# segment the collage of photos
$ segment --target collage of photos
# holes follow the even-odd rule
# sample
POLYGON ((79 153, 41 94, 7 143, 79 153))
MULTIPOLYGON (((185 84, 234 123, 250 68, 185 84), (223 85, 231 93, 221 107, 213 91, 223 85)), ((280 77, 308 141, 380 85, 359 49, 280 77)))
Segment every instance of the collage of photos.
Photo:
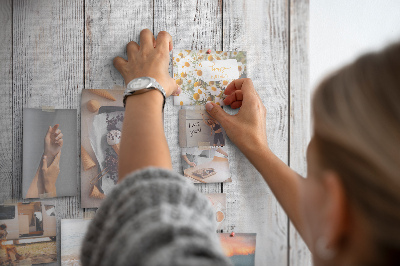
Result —
POLYGON ((77 111, 73 109, 62 109, 48 110, 25 108, 23 111, 23 124, 24 128, 23 141, 23 173, 22 192, 23 198, 50 198, 68 196, 76 196, 78 193, 77 157, 77 111))
POLYGON ((46 202, 33 202, 29 203, 21 203, 10 205, 0 205, 0 245, 1 249, 0 260, 0 265, 30 265, 50 263, 57 261, 56 228, 56 220, 55 207, 54 203, 46 202))
POLYGON ((114 89, 110 90, 102 89, 86 89, 82 91, 81 106, 81 203, 83 208, 98 208, 102 201, 118 182, 118 160, 122 126, 124 115, 124 109, 122 101, 124 91, 114 89))
POLYGON ((228 150, 225 142, 226 136, 225 132, 219 123, 214 119, 204 110, 195 110, 181 109, 179 112, 179 143, 181 148, 182 166, 184 176, 188 177, 193 183, 210 183, 231 182, 228 157, 229 158, 228 150))
POLYGON ((225 88, 232 80, 246 77, 246 52, 242 51, 222 51, 200 50, 173 50, 173 76, 177 84, 181 86, 182 92, 178 96, 174 96, 174 105, 205 105, 209 100, 223 106, 224 92, 225 88))
MULTIPOLYGON (((179 132, 178 144, 181 150, 182 174, 193 183, 221 183, 232 182, 229 164, 229 150, 226 133, 220 124, 204 110, 204 104, 209 100, 223 106, 224 92, 227 85, 234 79, 246 77, 246 52, 237 51, 230 52, 197 50, 175 50, 173 61, 173 74, 177 84, 181 86, 183 92, 174 97, 174 104, 178 108, 179 132)), ((51 107, 23 108, 23 129, 22 199, 40 199, 70 196, 77 196, 79 189, 79 173, 77 157, 79 148, 78 137, 78 115, 76 109, 55 109, 51 107)), ((124 118, 123 96, 124 89, 84 89, 81 94, 80 173, 81 208, 97 208, 118 183, 118 164, 122 126, 124 118)), ((57 225, 55 204, 52 200, 0 205, 0 265, 31 265, 52 263, 57 262, 57 225)), ((227 195, 223 193, 205 194, 215 212, 217 228, 225 252, 235 265, 254 265, 255 243, 255 234, 237 234, 235 238, 228 237, 222 232, 227 232, 227 195)), ((61 219, 61 265, 81 266, 80 255, 81 245, 91 220, 87 219, 61 219)))

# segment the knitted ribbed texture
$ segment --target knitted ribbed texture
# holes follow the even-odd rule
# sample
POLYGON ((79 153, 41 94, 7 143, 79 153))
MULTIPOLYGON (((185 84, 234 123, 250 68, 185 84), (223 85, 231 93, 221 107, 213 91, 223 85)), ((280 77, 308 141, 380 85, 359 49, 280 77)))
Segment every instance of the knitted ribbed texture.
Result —
POLYGON ((132 173, 113 189, 101 205, 89 227, 88 231, 82 244, 81 259, 82 264, 91 266, 110 265, 120 266, 131 265, 149 266, 162 265, 180 266, 231 265, 229 260, 223 255, 216 232, 215 215, 210 203, 205 196, 198 192, 193 185, 182 176, 169 170, 154 168, 147 168, 132 173))

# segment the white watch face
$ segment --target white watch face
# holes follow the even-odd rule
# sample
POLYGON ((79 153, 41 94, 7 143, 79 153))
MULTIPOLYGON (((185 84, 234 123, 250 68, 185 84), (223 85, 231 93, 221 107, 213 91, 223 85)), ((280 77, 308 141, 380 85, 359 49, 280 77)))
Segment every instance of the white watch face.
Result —
POLYGON ((135 90, 137 90, 145 88, 151 83, 150 79, 146 77, 142 77, 135 80, 131 83, 130 89, 135 90))

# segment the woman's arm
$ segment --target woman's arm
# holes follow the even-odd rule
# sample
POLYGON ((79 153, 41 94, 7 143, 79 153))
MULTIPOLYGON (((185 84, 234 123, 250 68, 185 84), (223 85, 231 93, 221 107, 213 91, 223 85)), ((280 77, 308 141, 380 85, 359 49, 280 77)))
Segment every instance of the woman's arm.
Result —
POLYGON ((205 115, 201 114, 202 116, 203 122, 212 129, 212 125, 210 125, 206 120, 205 122, 204 116, 205 115))
POLYGON ((238 79, 228 85, 224 93, 228 95, 224 101, 225 105, 229 105, 233 108, 237 108, 241 107, 237 115, 232 116, 228 114, 219 106, 214 103, 206 103, 206 110, 216 119, 217 119, 225 130, 228 136, 237 146, 262 175, 279 202, 299 232, 306 242, 304 228, 299 209, 300 204, 299 185, 303 181, 301 177, 292 170, 275 155, 271 151, 268 146, 266 131, 266 109, 263 105, 250 79, 238 79))
MULTIPOLYGON (((170 169, 172 168, 170 155, 163 127, 163 116, 162 112, 163 98, 162 94, 158 91, 154 90, 149 92, 137 95, 133 95, 127 98, 121 140, 121 144, 119 160, 119 182, 128 174, 136 170, 149 166, 170 169)), ((167 97, 176 92, 178 88, 176 83, 173 78, 169 76, 168 70, 169 60, 169 53, 172 49, 172 37, 166 32, 160 32, 156 41, 150 30, 146 29, 141 31, 140 36, 140 46, 135 42, 128 43, 127 48, 128 61, 118 56, 114 60, 114 65, 122 75, 127 85, 133 79, 146 76, 155 78, 160 85, 164 88, 167 97)))
POLYGON ((42 166, 41 167, 42 162, 40 162, 36 173, 34 178, 31 183, 25 198, 39 198, 39 194, 43 194, 44 190, 42 179, 43 178, 39 178, 40 174, 40 170, 42 166))
POLYGON ((59 165, 61 153, 61 150, 52 160, 51 164, 49 165, 48 158, 46 155, 42 155, 42 159, 38 167, 38 169, 25 197, 27 198, 39 198, 41 195, 46 194, 46 197, 57 197, 56 189, 55 185, 60 171, 59 165))
POLYGON ((196 165, 196 163, 190 161, 187 157, 187 155, 182 155, 182 157, 187 164, 193 167, 197 166, 196 165))

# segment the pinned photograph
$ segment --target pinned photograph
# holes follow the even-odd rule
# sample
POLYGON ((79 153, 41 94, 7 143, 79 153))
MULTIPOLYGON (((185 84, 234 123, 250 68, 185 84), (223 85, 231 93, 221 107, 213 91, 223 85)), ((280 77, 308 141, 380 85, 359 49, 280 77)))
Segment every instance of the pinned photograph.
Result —
POLYGON ((23 198, 47 198, 67 196, 76 196, 78 192, 77 169, 77 111, 72 109, 37 109, 25 108, 23 111, 23 171, 22 194, 23 198))
POLYGON ((51 203, 45 202, 33 202, 29 203, 19 203, 15 205, 0 205, 0 244, 2 252, 0 255, 0 265, 29 265, 51 263, 57 261, 56 230, 56 221, 55 206, 51 203))
POLYGON ((224 93, 225 89, 229 83, 235 79, 246 78, 246 52, 240 51, 221 51, 191 50, 173 50, 173 75, 177 84, 181 86, 182 91, 178 96, 174 96, 174 105, 203 105, 208 101, 212 101, 223 106, 224 93))
POLYGON ((238 266, 244 266, 242 265, 250 266, 254 266, 255 264, 256 237, 256 233, 238 233, 234 234, 224 233, 222 234, 218 234, 220 239, 221 244, 225 255, 230 259, 233 265, 238 266))
POLYGON ((122 126, 124 115, 124 109, 122 101, 124 91, 115 89, 109 90, 103 89, 99 90, 93 89, 86 89, 82 91, 81 108, 81 204, 83 208, 96 208, 100 206, 101 202, 117 183, 118 179, 118 160, 120 144, 122 126))
POLYGON ((188 177, 192 182, 197 183, 210 183, 231 182, 228 157, 227 149, 224 147, 209 147, 201 147, 181 148, 182 165, 183 169, 184 176, 188 177))
POLYGON ((222 147, 226 145, 226 135, 224 130, 218 121, 213 118, 204 110, 194 110, 180 109, 179 112, 179 143, 180 147, 190 147, 211 146, 215 147, 220 146, 222 147))
POLYGON ((212 194, 208 194, 204 195, 209 199, 215 212, 215 216, 217 224, 217 230, 218 232, 222 232, 225 228, 226 207, 226 194, 224 193, 216 193, 212 194))
POLYGON ((91 220, 87 219, 62 219, 61 222, 61 265, 72 266, 77 266, 81 265, 80 254, 81 246, 91 220))

